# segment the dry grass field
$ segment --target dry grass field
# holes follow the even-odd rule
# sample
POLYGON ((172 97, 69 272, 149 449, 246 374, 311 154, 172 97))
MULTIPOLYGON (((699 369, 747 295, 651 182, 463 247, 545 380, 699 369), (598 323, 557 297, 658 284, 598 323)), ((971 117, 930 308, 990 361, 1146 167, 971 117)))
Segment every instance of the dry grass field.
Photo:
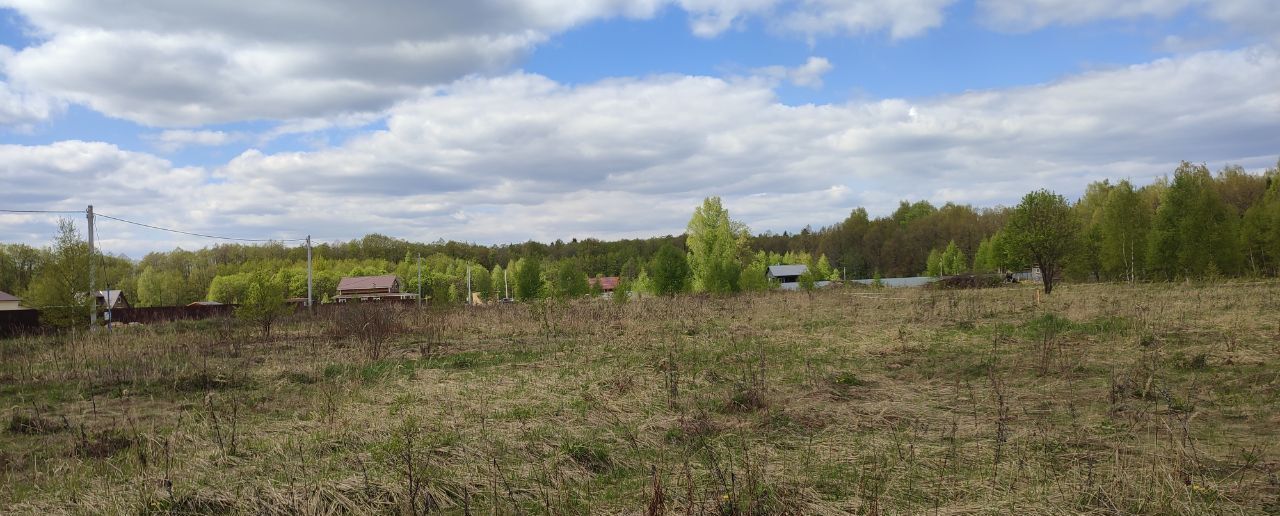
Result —
POLYGON ((964 291, 842 289, 726 298, 641 299, 621 306, 608 301, 420 311, 371 306, 283 322, 269 340, 231 321, 206 321, 76 335, 0 341, 0 513, 506 514, 1280 514, 1280 282, 1066 286, 1039 300, 1030 286, 964 291))

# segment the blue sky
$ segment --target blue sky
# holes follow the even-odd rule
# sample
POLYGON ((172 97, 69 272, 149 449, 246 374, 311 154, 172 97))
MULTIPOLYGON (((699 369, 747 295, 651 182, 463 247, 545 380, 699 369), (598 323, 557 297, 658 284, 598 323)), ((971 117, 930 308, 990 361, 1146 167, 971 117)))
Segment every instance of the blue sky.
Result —
MULTIPOLYGON (((1155 0, 1143 3, 964 0, 652 0, 621 6, 608 2, 482 0, 468 4, 379 0, 364 10, 346 12, 343 3, 289 1, 266 14, 246 0, 184 5, 156 0, 122 0, 109 6, 68 0, 0 0, 0 153, 0 178, 22 186, 0 196, 0 208, 31 208, 35 198, 60 207, 125 201, 139 220, 248 237, 320 228, 340 239, 377 231, 419 240, 446 238, 485 242, 584 237, 612 238, 677 232, 700 197, 717 194, 754 229, 779 231, 836 222, 857 205, 883 214, 903 198, 991 205, 1009 203, 1031 187, 1049 186, 1075 196, 1091 180, 1128 178, 1143 181, 1168 172, 1182 159, 1218 166, 1234 162, 1258 171, 1275 163, 1278 150, 1259 134, 1279 130, 1276 13, 1264 0, 1155 0)), ((130 251, 201 243, 130 231, 112 243, 130 251)), ((43 240, 48 221, 11 218, 0 240, 43 240)))

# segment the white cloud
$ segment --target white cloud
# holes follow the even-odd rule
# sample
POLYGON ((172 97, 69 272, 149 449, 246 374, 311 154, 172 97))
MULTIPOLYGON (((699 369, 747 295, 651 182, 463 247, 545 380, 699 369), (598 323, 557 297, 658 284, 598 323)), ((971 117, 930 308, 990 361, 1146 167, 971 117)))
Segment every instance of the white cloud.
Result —
MULTIPOLYGON (((498 242, 595 236, 610 238, 680 232, 692 209, 704 195, 722 195, 735 215, 757 230, 782 230, 836 222, 859 204, 884 215, 902 198, 994 204, 1015 202, 1024 192, 1044 186, 1073 196, 1090 180, 1128 177, 1141 182, 1170 172, 1180 159, 1270 167, 1280 152, 1272 135, 1280 134, 1280 89, 1280 53, 1267 47, 1227 52, 1206 52, 1124 68, 1090 72, 1049 84, 917 100, 889 99, 833 105, 786 106, 778 101, 768 80, 730 80, 672 75, 567 86, 533 74, 465 79, 394 106, 385 127, 324 150, 267 154, 252 150, 215 169, 174 169, 164 160, 103 145, 75 142, 42 147, 0 146, 0 181, 20 187, 0 194, 0 205, 78 207, 93 202, 105 213, 133 213, 144 221, 241 236, 312 234, 321 239, 353 238, 373 231, 427 241, 438 238, 498 242)), ((7 229, 0 229, 0 239, 16 237, 7 229)), ((169 238, 137 232, 135 238, 169 238)), ((145 247, 133 240, 117 245, 145 247)))
POLYGON ((872 33, 886 28, 893 39, 901 39, 919 36, 929 30, 941 26, 944 19, 944 10, 956 0, 863 0, 859 1, 839 0, 805 0, 796 10, 783 17, 780 23, 783 28, 810 36, 872 33))
POLYGON ((771 66, 753 70, 754 74, 776 80, 786 80, 796 86, 812 88, 821 88, 823 84, 823 76, 834 68, 826 58, 820 57, 809 57, 805 63, 793 68, 782 66, 771 66))
POLYGON ((1146 17, 1167 18, 1191 9, 1204 14, 1207 18, 1227 24, 1230 28, 1247 31, 1275 42, 1280 42, 1280 34, 1275 31, 1280 22, 1280 10, 1274 0, 1133 0, 1118 2, 1111 0, 978 0, 978 11, 990 25, 1009 31, 1029 31, 1057 24, 1070 25, 1110 19, 1129 19, 1146 17))
POLYGON ((501 71, 548 36, 588 20, 616 16, 650 17, 660 2, 544 0, 485 0, 472 2, 383 0, 362 3, 357 7, 339 0, 293 0, 267 3, 245 0, 191 3, 160 0, 111 0, 87 3, 68 0, 2 0, 23 14, 45 41, 16 53, 9 61, 7 73, 14 83, 89 106, 102 113, 156 126, 187 126, 246 120, 311 118, 380 110, 430 84, 446 83, 471 73, 501 71))
POLYGON ((59 104, 44 96, 14 91, 5 81, 0 81, 0 128, 7 127, 21 131, 25 130, 32 124, 46 120, 62 108, 59 104))
POLYGON ((791 81, 798 86, 811 87, 821 87, 823 83, 822 77, 834 68, 826 58, 818 57, 810 57, 805 64, 791 71, 790 76, 791 81))
POLYGON ((24 131, 29 128, 32 124, 46 120, 51 116, 62 109, 62 105, 45 96, 16 90, 7 82, 3 79, 3 74, 8 62, 12 59, 13 50, 0 44, 0 128, 7 128, 13 130, 24 131))
POLYGON ((244 133, 208 130, 183 130, 167 130, 154 134, 145 136, 145 138, 151 140, 156 146, 165 151, 172 152, 187 146, 199 146, 218 147, 244 140, 246 136, 244 133))
POLYGON ((1122 18, 1131 18, 1143 16, 1170 16, 1191 4, 1195 0, 1138 0, 1118 2, 1110 0, 978 0, 979 11, 991 24, 1008 30, 1029 31, 1053 24, 1077 24, 1101 19, 1122 18))
POLYGON ((693 33, 713 37, 752 17, 763 17, 769 27, 806 36, 871 33, 885 30, 894 38, 913 37, 942 23, 942 9, 954 0, 643 0, 505 0, 445 1, 379 0, 361 3, 358 8, 340 0, 173 2, 165 0, 107 0, 87 3, 70 0, 0 0, 21 12, 40 42, 8 57, 6 75, 22 89, 85 105, 104 114, 158 127, 187 127, 248 120, 319 119, 381 112, 399 100, 413 97, 423 87, 448 83, 471 74, 505 73, 533 48, 559 33, 592 20, 615 17, 650 18, 668 6, 677 6, 687 12, 693 33))

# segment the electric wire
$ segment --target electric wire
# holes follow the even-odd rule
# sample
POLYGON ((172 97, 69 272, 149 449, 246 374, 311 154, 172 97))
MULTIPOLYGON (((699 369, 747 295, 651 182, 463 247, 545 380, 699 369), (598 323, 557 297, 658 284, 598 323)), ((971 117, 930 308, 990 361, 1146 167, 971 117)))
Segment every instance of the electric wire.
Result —
POLYGON ((24 210, 0 209, 0 213, 31 214, 84 214, 85 210, 77 210, 73 211, 63 210, 24 210))
POLYGON ((201 233, 191 232, 147 224, 116 217, 95 212, 95 217, 100 217, 121 222, 151 229, 198 237, 233 241, 256 242, 298 242, 305 241, 305 238, 289 238, 259 239, 221 236, 201 233))

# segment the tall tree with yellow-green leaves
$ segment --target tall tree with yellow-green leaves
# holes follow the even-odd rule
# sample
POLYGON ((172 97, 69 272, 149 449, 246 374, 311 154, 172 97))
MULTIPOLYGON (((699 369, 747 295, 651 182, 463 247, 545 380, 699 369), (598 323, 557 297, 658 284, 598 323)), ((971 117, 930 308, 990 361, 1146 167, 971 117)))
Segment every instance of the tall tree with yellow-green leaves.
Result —
POLYGON ((1099 257, 1104 274, 1111 279, 1121 279, 1132 282, 1142 277, 1145 273, 1147 242, 1147 236, 1150 230, 1150 214, 1139 193, 1128 180, 1120 182, 1111 189, 1103 206, 1101 215, 1099 257))
POLYGON ((749 232, 745 225, 730 218, 719 197, 708 197, 695 211, 688 224, 686 243, 689 253, 688 260, 692 275, 692 287, 695 292, 730 293, 739 291, 738 281, 741 268, 741 253, 746 249, 749 232))
MULTIPOLYGON (((71 327, 88 321, 90 305, 94 298, 85 294, 89 290, 88 280, 89 248, 70 219, 60 219, 58 225, 58 234, 54 240, 49 258, 40 268, 33 280, 28 296, 33 306, 41 310, 41 321, 45 324, 61 327, 71 327)), ((100 288, 100 283, 94 288, 100 288)))

